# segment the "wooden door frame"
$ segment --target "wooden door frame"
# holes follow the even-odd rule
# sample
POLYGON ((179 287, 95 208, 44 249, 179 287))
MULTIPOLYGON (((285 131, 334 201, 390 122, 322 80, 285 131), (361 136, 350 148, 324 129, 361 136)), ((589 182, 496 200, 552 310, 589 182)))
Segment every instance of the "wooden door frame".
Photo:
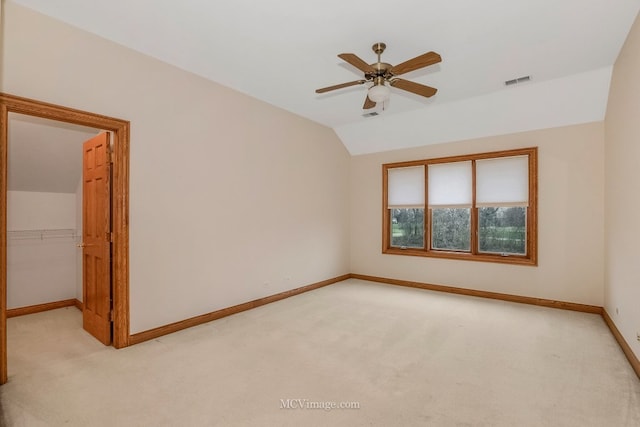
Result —
POLYGON ((6 383, 8 378, 7 367, 6 301, 7 291, 7 206, 8 116, 10 112, 102 129, 113 132, 113 160, 112 203, 111 208, 113 240, 111 265, 112 269, 113 327, 113 347, 120 348, 128 346, 130 342, 129 283, 129 159, 130 122, 70 108, 6 94, 0 92, 0 277, 0 385, 6 383))

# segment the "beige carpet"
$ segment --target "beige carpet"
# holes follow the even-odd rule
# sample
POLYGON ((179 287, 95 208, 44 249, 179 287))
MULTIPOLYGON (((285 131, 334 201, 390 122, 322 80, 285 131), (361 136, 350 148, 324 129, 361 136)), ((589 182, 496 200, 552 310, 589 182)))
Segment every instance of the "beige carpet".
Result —
POLYGON ((104 347, 81 330, 81 313, 74 308, 9 319, 9 383, 0 388, 0 403, 5 426, 487 426, 640 426, 640 383, 600 316, 350 280, 122 350, 104 347), (360 409, 315 409, 333 403, 350 402, 360 409))

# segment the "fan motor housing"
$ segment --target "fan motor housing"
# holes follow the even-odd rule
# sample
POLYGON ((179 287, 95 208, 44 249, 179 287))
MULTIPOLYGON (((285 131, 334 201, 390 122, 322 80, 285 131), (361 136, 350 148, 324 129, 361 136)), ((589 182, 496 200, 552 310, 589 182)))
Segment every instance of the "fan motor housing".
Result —
POLYGON ((369 64, 376 70, 375 73, 365 73, 365 77, 369 80, 374 78, 378 76, 387 76, 388 72, 392 67, 392 65, 387 63, 386 63, 376 62, 378 63, 369 64))

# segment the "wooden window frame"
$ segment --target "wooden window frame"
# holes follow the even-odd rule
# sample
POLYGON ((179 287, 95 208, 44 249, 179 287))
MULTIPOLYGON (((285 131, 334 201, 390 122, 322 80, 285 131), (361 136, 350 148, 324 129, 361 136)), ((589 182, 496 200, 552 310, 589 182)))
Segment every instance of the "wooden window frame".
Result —
POLYGON ((525 148, 437 158, 382 164, 383 203, 382 210, 382 254, 417 256, 448 259, 522 265, 537 266, 537 203, 538 199, 537 184, 538 178, 537 155, 537 147, 525 148), (476 205, 476 160, 518 156, 528 155, 529 201, 527 209, 526 240, 526 255, 520 255, 512 254, 506 255, 479 252, 478 243, 478 221, 479 209, 476 205), (471 229, 470 244, 471 248, 469 252, 435 250, 431 248, 431 221, 432 211, 428 207, 428 165, 433 164, 459 162, 462 161, 471 161, 472 167, 472 202, 470 224, 471 229), (389 169, 424 165, 425 169, 425 201, 424 228, 425 232, 423 248, 400 248, 391 246, 390 209, 387 208, 388 192, 388 173, 389 169))

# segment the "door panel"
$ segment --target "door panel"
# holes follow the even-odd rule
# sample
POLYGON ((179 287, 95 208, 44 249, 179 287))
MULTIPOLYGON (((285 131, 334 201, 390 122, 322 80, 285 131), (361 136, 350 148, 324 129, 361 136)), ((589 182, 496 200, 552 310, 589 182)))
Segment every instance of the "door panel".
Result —
POLYGON ((83 314, 83 328, 107 346, 111 343, 111 292, 110 257, 111 253, 110 232, 111 228, 110 219, 110 172, 109 149, 109 133, 103 133, 83 143, 83 296, 84 307, 83 314))

